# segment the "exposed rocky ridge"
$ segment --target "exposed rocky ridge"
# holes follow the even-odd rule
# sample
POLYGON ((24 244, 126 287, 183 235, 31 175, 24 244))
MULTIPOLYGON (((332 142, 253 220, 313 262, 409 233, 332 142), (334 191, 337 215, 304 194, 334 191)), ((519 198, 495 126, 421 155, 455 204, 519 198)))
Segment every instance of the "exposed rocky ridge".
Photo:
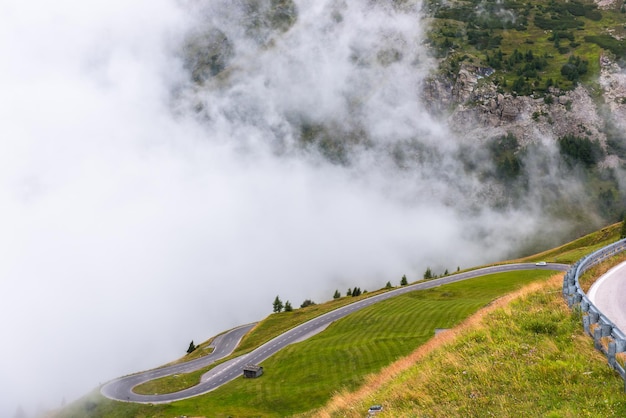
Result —
POLYGON ((619 129, 626 131, 626 72, 613 62, 606 57, 602 57, 601 64, 602 69, 599 81, 601 87, 604 93, 603 95, 605 104, 613 117, 613 121, 619 129))
POLYGON ((545 97, 518 96, 508 93, 499 93, 497 87, 491 80, 492 70, 470 65, 462 65, 454 79, 442 76, 433 77, 427 81, 424 89, 425 103, 430 103, 432 110, 447 117, 453 130, 463 133, 466 138, 480 140, 511 133, 519 139, 521 146, 536 141, 541 137, 558 138, 569 134, 596 140, 605 146, 606 142, 606 123, 610 122, 621 130, 626 130, 626 72, 607 57, 601 57, 600 91, 595 92, 579 84, 574 90, 567 91, 551 88, 550 94, 545 97))

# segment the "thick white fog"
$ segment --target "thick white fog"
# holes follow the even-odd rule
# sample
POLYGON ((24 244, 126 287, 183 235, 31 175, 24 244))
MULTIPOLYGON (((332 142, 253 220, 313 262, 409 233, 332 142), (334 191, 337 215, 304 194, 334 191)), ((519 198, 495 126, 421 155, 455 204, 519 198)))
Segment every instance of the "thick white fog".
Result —
POLYGON ((421 45, 423 27, 416 9, 396 10, 384 2, 297 1, 298 19, 287 32, 245 34, 242 3, 223 0, 184 4, 166 0, 22 2, 11 0, 0 5, 0 211, 0 318, 0 416, 12 416, 19 406, 28 412, 58 407, 86 393, 111 378, 160 365, 183 355, 191 339, 197 343, 231 327, 260 320, 270 313, 275 295, 297 306, 306 299, 322 302, 354 285, 371 290, 399 282, 403 273, 413 282, 430 266, 437 273, 499 260, 541 222, 532 203, 517 211, 495 212, 481 205, 488 191, 453 158, 458 146, 472 139, 456 137, 426 112, 419 99, 420 84, 433 64, 421 45), (218 28, 233 44, 227 70, 199 85, 192 83, 184 44, 208 30, 218 28), (299 127, 306 125, 331 127, 334 135, 353 138, 354 145, 338 163, 314 146, 301 146, 299 127), (416 141, 424 145, 422 158, 409 158, 405 168, 391 162, 392 147, 416 141))

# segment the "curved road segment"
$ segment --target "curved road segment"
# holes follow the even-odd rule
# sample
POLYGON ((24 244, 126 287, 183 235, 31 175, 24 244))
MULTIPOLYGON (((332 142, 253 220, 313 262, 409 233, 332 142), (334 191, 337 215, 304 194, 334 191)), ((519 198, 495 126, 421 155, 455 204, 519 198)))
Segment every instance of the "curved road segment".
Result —
POLYGON ((151 370, 119 378, 106 383, 101 389, 101 393, 108 398, 121 401, 149 403, 159 402, 168 402, 199 395, 191 390, 196 387, 185 390, 176 393, 177 396, 168 400, 169 395, 139 395, 131 391, 134 387, 148 381, 175 374, 188 373, 207 366, 231 354, 237 346, 245 334, 251 330, 256 324, 255 323, 238 327, 222 334, 216 337, 211 345, 214 349, 212 353, 203 357, 183 363, 151 370))
POLYGON ((626 304, 624 299, 626 296, 626 262, 618 265, 610 270, 602 276, 593 284, 588 293, 589 300, 622 331, 626 333, 626 304))
POLYGON ((167 403, 200 395, 209 392, 242 375, 242 368, 247 364, 259 364, 288 345, 301 341, 322 331, 332 322, 373 304, 409 292, 431 288, 446 284, 495 273, 536 269, 566 271, 570 265, 550 263, 539 266, 533 263, 521 263, 488 267, 409 285, 358 301, 322 315, 306 322, 280 335, 247 354, 220 364, 203 375, 200 384, 185 390, 170 394, 154 395, 140 395, 133 392, 132 388, 139 384, 175 373, 187 373, 202 368, 231 353, 242 338, 255 324, 243 326, 217 337, 214 342, 215 350, 211 355, 186 363, 145 372, 117 379, 107 383, 100 389, 103 395, 113 400, 141 403, 167 403))

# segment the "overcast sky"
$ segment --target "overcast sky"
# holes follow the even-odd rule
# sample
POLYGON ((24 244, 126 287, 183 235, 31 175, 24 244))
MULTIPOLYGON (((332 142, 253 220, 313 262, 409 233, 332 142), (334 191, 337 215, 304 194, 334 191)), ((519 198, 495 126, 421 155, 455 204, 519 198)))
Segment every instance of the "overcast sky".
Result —
POLYGON ((11 0, 0 3, 0 255, 0 334, 0 416, 12 416, 20 405, 27 411, 57 407, 87 393, 110 378, 160 365, 183 355, 191 339, 197 343, 233 326, 260 320, 270 313, 276 295, 298 307, 305 298, 322 302, 352 286, 374 290, 389 281, 397 285, 402 275, 416 281, 430 265, 436 273, 496 260, 514 246, 520 232, 535 227, 532 208, 500 214, 480 208, 480 182, 463 176, 461 166, 450 157, 458 145, 444 124, 434 121, 417 98, 420 84, 432 63, 420 45, 423 29, 415 11, 399 12, 362 2, 299 2, 298 23, 269 49, 246 38, 237 21, 239 2, 209 1, 198 11, 186 14, 181 3, 166 0, 21 2, 11 0), (194 89, 182 61, 184 39, 206 28, 220 28, 236 45, 231 75, 219 84, 194 89), (298 148, 294 119, 336 127, 338 132, 361 130, 375 150, 356 154, 350 166, 333 164, 312 151, 298 148), (413 138, 437 148, 441 154, 435 166, 414 171, 395 168, 376 151, 413 138), (389 66, 377 65, 374 58, 391 44, 399 47, 402 60, 389 66))

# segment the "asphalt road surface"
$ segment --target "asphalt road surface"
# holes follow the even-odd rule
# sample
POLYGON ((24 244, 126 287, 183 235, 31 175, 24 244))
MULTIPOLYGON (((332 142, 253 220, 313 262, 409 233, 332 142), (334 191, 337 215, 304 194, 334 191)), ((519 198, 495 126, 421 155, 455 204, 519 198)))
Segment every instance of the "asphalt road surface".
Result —
POLYGON ((587 294, 590 301, 609 319, 622 331, 626 333, 626 263, 622 263, 610 270, 596 281, 592 286, 587 294))
POLYGON ((322 331, 332 322, 373 304, 409 292, 431 288, 446 284, 486 275, 503 272, 540 269, 547 270, 566 271, 570 265, 551 263, 541 266, 531 263, 519 263, 494 266, 456 274, 428 281, 423 281, 364 299, 329 312, 302 324, 280 335, 247 354, 220 364, 203 375, 199 384, 191 388, 176 393, 157 395, 138 395, 133 392, 132 388, 147 381, 172 374, 187 373, 206 366, 231 353, 244 335, 252 328, 254 324, 243 326, 217 337, 214 342, 215 350, 211 355, 187 363, 149 371, 116 379, 105 384, 101 389, 101 393, 108 398, 121 401, 141 403, 167 403, 200 395, 211 391, 226 383, 231 381, 242 375, 242 369, 247 364, 258 364, 290 344, 302 341, 322 331))
POLYGON ((140 395, 133 392, 131 388, 148 381, 171 375, 191 372, 207 366, 222 358, 231 354, 237 346, 245 334, 251 330, 256 324, 248 324, 228 331, 216 337, 211 345, 214 349, 212 353, 208 355, 188 362, 160 368, 119 378, 106 383, 101 389, 101 393, 108 398, 121 401, 146 403, 169 402, 199 395, 191 388, 176 393, 176 396, 162 395, 140 395))

